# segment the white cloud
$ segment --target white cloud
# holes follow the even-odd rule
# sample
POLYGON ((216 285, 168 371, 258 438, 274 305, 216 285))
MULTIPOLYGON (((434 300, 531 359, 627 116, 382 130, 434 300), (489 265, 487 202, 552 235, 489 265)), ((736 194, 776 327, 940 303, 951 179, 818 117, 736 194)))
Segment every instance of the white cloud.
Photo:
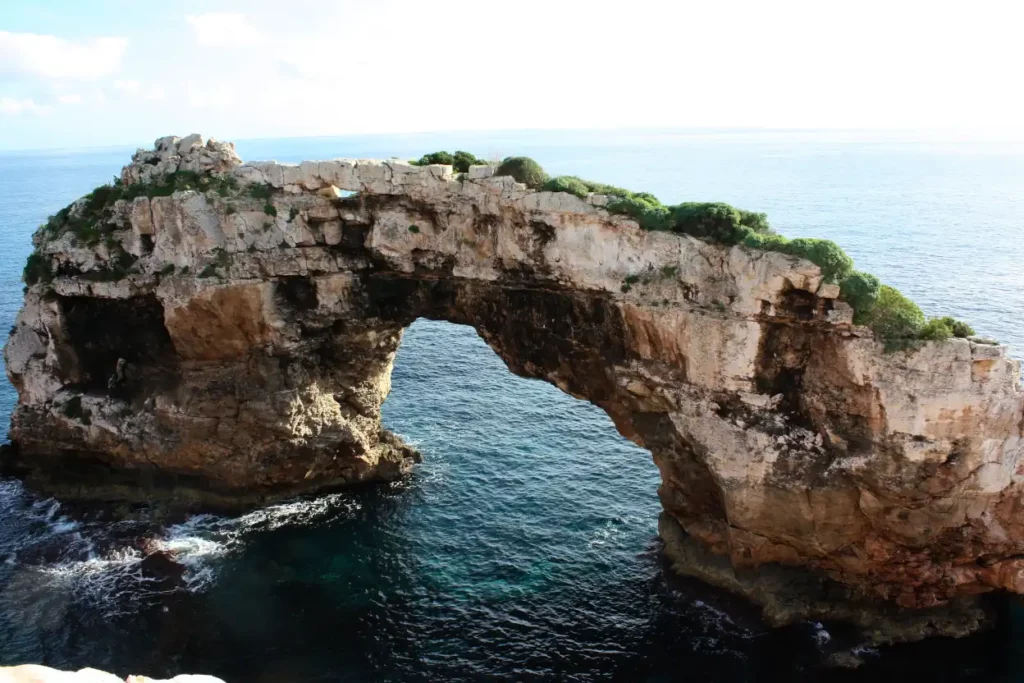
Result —
POLYGON ((139 82, 134 80, 116 80, 112 82, 112 87, 117 90, 133 92, 138 90, 140 86, 139 82))
POLYGON ((162 88, 158 86, 151 86, 145 90, 143 97, 145 100, 152 101, 158 101, 165 100, 167 96, 166 91, 162 88))
POLYGON ((24 113, 29 114, 44 115, 49 114, 52 108, 45 105, 40 105, 31 99, 18 100, 10 97, 0 97, 0 114, 16 116, 24 113))
POLYGON ((61 104, 68 105, 79 104, 83 101, 81 95, 75 94, 65 94, 57 97, 57 101, 61 104))
POLYGON ((128 43, 127 39, 116 37, 96 38, 83 41, 72 41, 49 35, 0 31, 0 74, 77 81, 93 81, 113 73, 119 67, 128 43))
POLYGON ((232 47, 255 44, 264 41, 264 35, 259 29, 252 25, 244 14, 225 12, 209 12, 198 15, 189 15, 185 18, 194 30, 196 39, 200 45, 211 47, 232 47))

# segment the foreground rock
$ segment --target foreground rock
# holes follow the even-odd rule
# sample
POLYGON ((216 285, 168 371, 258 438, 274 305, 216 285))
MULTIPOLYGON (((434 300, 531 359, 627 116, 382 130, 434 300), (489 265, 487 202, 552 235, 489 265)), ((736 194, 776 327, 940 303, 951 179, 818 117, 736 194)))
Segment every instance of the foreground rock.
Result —
POLYGON ((202 675, 181 675, 167 681, 156 680, 143 676, 130 676, 126 679, 104 672, 93 669, 83 669, 76 672, 67 672, 36 665, 24 665, 12 667, 0 667, 0 683, 225 683, 221 679, 202 675))
MULTIPOLYGON (((868 330, 852 326, 850 311, 814 264, 782 254, 710 244, 682 235, 641 231, 632 220, 601 210, 602 198, 538 192, 475 168, 458 180, 449 167, 360 160, 241 164, 230 144, 162 138, 154 151, 140 151, 121 177, 139 196, 115 202, 99 221, 103 239, 44 229, 35 238, 48 278, 30 287, 6 350, 8 372, 20 395, 11 434, 17 450, 12 462, 37 483, 69 496, 148 499, 160 491, 181 501, 230 505, 403 474, 418 456, 380 426, 380 407, 389 390, 392 362, 404 328, 420 316, 472 325, 516 374, 543 379, 606 410, 622 434, 650 450, 661 472, 667 548, 684 572, 691 545, 736 572, 759 566, 797 567, 842 588, 846 597, 920 608, 954 604, 994 588, 1024 593, 1024 529, 1020 461, 1024 403, 1017 365, 1001 346, 957 338, 888 354, 868 330), (171 172, 200 178, 199 191, 151 192, 171 172)), ((692 569, 710 581, 731 584, 723 573, 692 569)), ((68 219, 88 215, 90 202, 79 203, 68 219)))

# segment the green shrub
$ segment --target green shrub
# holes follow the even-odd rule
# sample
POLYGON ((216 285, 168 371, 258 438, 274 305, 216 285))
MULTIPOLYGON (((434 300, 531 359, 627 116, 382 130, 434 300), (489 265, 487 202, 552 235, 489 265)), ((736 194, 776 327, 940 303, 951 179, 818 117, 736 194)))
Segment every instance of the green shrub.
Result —
POLYGON ((470 166, 477 165, 487 165, 487 162, 468 152, 462 151, 456 151, 453 155, 453 165, 454 171, 464 173, 468 172, 470 166))
POLYGON ((812 238, 798 238, 791 240, 774 233, 749 233, 741 240, 745 246, 782 253, 803 258, 819 266, 825 281, 831 283, 842 283, 853 271, 853 261, 834 241, 812 238))
POLYGON ((277 211, 275 206, 269 202, 264 205, 263 210, 265 214, 273 217, 277 217, 277 211))
POLYGON ((538 189, 547 181, 548 176, 537 162, 528 157, 508 157, 496 168, 495 175, 500 176, 512 176, 517 182, 525 184, 528 188, 538 189))
POLYGON ((300 213, 299 209, 295 207, 291 207, 289 211, 289 222, 294 221, 296 217, 298 217, 299 213, 300 213))
POLYGON ((811 238, 796 238, 782 245, 781 252, 804 258, 819 266, 825 281, 831 283, 840 283, 853 272, 853 261, 838 244, 830 240, 811 238))
POLYGON ((769 230, 766 217, 762 214, 743 211, 724 203, 717 202, 711 203, 686 202, 670 207, 674 231, 728 245, 734 245, 743 241, 750 234, 769 230))
POLYGON ((659 203, 652 202, 645 198, 639 198, 635 196, 618 197, 607 205, 606 209, 610 212, 628 216, 636 220, 642 229, 654 231, 667 231, 673 229, 673 217, 669 208, 659 203))
POLYGON ((876 302, 872 307, 860 314, 861 323, 867 325, 881 339, 912 339, 917 338, 925 324, 925 317, 920 308, 896 289, 887 285, 881 285, 876 302))
POLYGON ((48 283, 52 280, 53 276, 51 264, 49 258, 37 252, 33 252, 27 259, 23 272, 23 281, 29 286, 34 285, 39 282, 48 283))
POLYGON ((580 198, 586 198, 591 191, 588 185, 580 179, 574 176, 559 176, 550 179, 543 184, 541 190, 552 192, 564 192, 575 195, 580 198))
POLYGON ((840 284, 840 297, 855 310, 855 322, 857 322, 857 317, 861 312, 866 311, 873 307, 878 298, 881 284, 876 276, 859 271, 852 271, 840 284))
POLYGON ((946 316, 938 319, 950 329, 952 336, 959 338, 963 338, 975 336, 975 330, 968 324, 949 316, 946 316))
POLYGON ((269 200, 273 193, 273 187, 268 184, 254 184, 249 186, 248 192, 251 197, 257 199, 269 200))
POLYGON ((932 318, 927 320, 918 332, 917 338, 923 340, 939 341, 947 339, 953 336, 953 331, 943 318, 932 318))
MULTIPOLYGON (((634 193, 619 187, 606 184, 589 181, 583 181, 592 193, 620 197, 626 197, 633 196, 634 193)), ((649 197, 654 196, 647 193, 639 193, 649 197)))
POLYGON ((414 166, 441 165, 451 165, 456 173, 464 173, 468 172, 470 166, 477 165, 487 165, 487 162, 466 151, 457 151, 453 154, 443 151, 437 151, 423 156, 418 160, 408 162, 414 166))
POLYGON ((199 278, 206 278, 217 277, 219 276, 217 268, 214 264, 208 264, 198 275, 199 278))
POLYGON ((409 161, 413 165, 417 166, 438 165, 454 165, 455 160, 453 155, 445 151, 440 151, 423 155, 418 161, 409 161))
POLYGON ((785 237, 774 232, 764 233, 751 232, 745 236, 742 243, 746 246, 769 251, 782 251, 789 240, 785 237))
POLYGON ((417 234, 421 231, 420 230, 418 226, 414 224, 408 226, 408 231, 411 233, 417 234))
POLYGON ((173 263, 169 263, 161 269, 160 274, 165 276, 170 275, 174 273, 176 267, 173 263))

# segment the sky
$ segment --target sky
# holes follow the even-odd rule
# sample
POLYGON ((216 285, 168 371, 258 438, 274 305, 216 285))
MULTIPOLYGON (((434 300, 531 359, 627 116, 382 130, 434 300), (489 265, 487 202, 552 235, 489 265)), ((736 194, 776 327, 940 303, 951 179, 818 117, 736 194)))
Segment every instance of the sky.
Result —
POLYGON ((645 128, 728 128, 956 130, 981 136, 1024 135, 1023 41, 1024 3, 1019 0, 958 2, 901 0, 814 1, 776 0, 625 1, 519 0, 513 3, 478 0, 209 0, 201 3, 187 0, 0 0, 0 150, 147 144, 160 135, 196 132, 223 139, 474 130, 645 128))

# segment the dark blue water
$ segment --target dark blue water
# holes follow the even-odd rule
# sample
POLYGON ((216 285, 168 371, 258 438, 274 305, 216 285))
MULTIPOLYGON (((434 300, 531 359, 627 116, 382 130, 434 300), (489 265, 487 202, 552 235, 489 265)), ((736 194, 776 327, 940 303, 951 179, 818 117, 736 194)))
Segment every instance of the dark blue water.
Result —
MULTIPOLYGON (((513 377, 471 329, 420 320, 408 330, 397 359, 384 422, 424 450, 425 461, 406 482, 278 505, 236 517, 167 518, 159 510, 74 507, 36 498, 15 481, 0 482, 0 664, 32 661, 68 668, 97 666, 120 673, 208 672, 230 681, 474 681, 479 680, 624 681, 868 679, 898 674, 937 680, 1016 680, 1018 616, 1011 610, 997 631, 970 639, 899 648, 869 655, 866 669, 846 675, 817 668, 829 648, 816 625, 769 633, 744 603, 695 583, 675 580, 663 569, 656 533, 658 475, 648 453, 621 439, 604 413, 545 384, 513 377), (143 558, 155 548, 174 550, 188 568, 180 582, 167 580, 143 558)), ((482 156, 533 155, 552 173, 571 173, 655 193, 665 200, 721 200, 766 212, 783 234, 830 237, 844 245, 860 265, 912 295, 929 314, 950 313, 971 321, 979 331, 1023 347, 1024 147, 805 134, 739 135, 563 133, 255 141, 238 144, 242 158, 411 157, 439 148, 467 148, 482 156)), ((0 154, 0 328, 4 337, 21 303, 20 273, 33 228, 56 210, 116 173, 132 151, 0 154)), ((7 421, 15 396, 6 382, 0 390, 0 419, 7 421)))

